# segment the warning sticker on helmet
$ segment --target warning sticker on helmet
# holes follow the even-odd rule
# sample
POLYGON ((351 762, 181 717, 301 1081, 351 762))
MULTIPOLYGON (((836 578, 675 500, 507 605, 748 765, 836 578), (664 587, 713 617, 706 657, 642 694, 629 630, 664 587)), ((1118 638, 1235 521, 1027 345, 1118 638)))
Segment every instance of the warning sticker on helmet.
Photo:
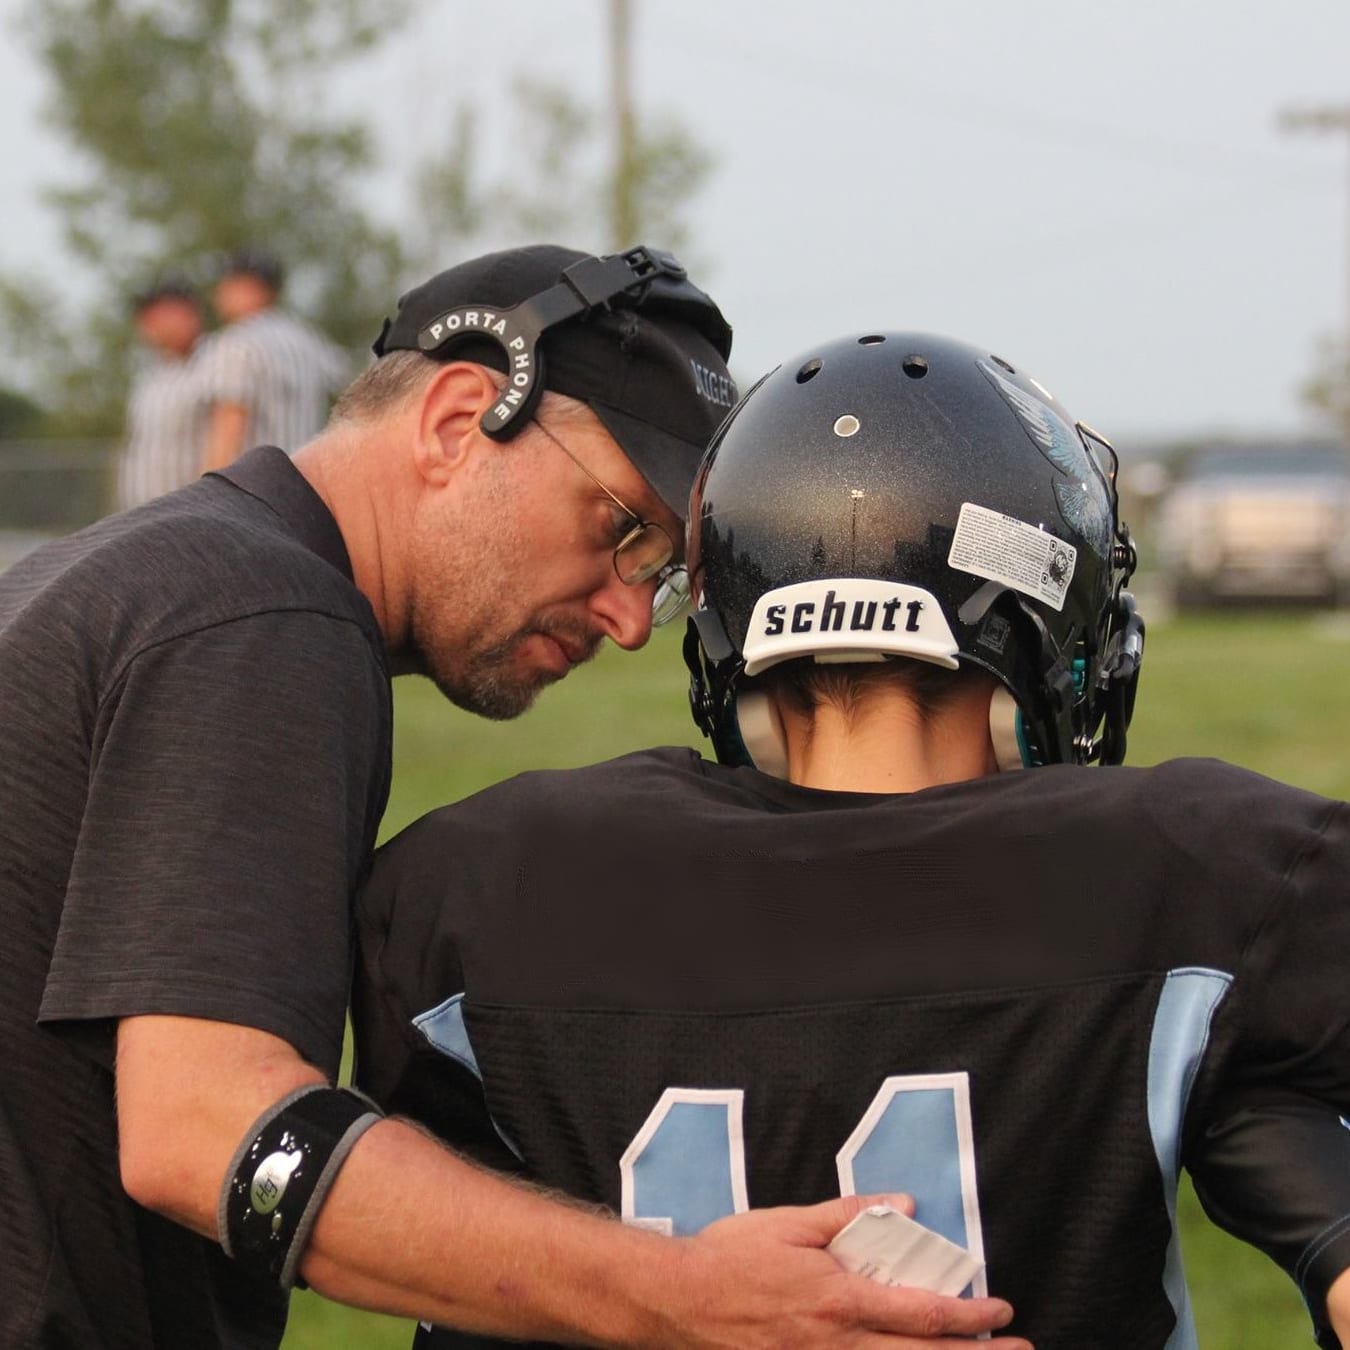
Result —
POLYGON ((1061 611, 1076 567, 1077 548, 1031 524, 969 502, 963 503, 947 561, 951 567, 994 581, 1038 599, 1061 611))

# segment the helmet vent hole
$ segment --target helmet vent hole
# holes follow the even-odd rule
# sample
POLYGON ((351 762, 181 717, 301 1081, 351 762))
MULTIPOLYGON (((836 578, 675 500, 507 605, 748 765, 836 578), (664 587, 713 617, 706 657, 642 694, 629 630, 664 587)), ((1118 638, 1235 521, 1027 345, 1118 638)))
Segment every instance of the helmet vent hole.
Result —
POLYGON ((913 379, 922 379, 928 372, 929 367, 927 361, 924 357, 917 355, 909 355, 902 361, 902 369, 907 376, 913 379))
POLYGON ((852 414, 844 414, 837 419, 833 428, 836 435, 845 438, 853 436, 860 428, 860 420, 852 414))
POLYGON ((860 337, 857 344, 866 346, 882 344, 886 339, 884 335, 878 334, 871 334, 860 337))
POLYGON ((823 364, 822 359, 814 358, 804 364, 797 373, 796 380, 799 384, 803 384, 811 380, 820 370, 823 364))
POLYGON ((991 354, 991 359, 1000 367, 1010 374, 1016 374, 1014 367, 1004 359, 995 354, 991 354))

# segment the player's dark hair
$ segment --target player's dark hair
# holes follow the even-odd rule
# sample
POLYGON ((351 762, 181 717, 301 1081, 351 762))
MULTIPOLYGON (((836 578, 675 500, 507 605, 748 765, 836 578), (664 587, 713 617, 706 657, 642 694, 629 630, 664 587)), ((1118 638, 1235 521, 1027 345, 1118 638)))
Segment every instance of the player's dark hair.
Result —
POLYGON ((783 662, 754 679, 745 681, 745 688, 757 688, 780 697, 805 715, 828 703, 849 718, 871 691, 887 685, 904 689, 926 722, 973 679, 990 679, 981 671, 965 667, 954 671, 926 662, 897 656, 881 662, 820 663, 809 657, 783 662))

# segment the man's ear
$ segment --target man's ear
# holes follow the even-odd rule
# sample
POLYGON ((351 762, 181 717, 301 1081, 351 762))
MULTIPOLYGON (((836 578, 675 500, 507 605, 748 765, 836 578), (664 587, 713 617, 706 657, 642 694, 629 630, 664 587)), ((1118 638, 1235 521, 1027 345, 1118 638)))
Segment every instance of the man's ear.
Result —
POLYGON ((419 475, 430 485, 442 485, 466 464, 476 450, 481 449, 484 438, 479 429, 479 419, 500 395, 486 368, 467 362, 449 362, 439 369, 425 387, 418 412, 414 461, 419 475))

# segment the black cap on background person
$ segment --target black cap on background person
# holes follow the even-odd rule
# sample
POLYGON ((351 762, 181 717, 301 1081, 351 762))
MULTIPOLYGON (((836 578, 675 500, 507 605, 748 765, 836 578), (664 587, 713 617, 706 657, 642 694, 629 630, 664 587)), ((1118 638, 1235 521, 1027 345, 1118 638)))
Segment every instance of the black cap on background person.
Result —
POLYGON ((132 294, 129 306, 137 335, 144 344, 166 358, 176 361, 182 360, 192 351, 202 333, 204 322, 203 304, 198 291, 186 277, 176 274, 165 274, 132 294))
POLYGON ((284 282, 284 267, 276 255, 262 248, 247 247, 222 255, 215 269, 215 279, 212 291, 212 304, 222 322, 229 324, 270 308, 276 301, 284 282))

